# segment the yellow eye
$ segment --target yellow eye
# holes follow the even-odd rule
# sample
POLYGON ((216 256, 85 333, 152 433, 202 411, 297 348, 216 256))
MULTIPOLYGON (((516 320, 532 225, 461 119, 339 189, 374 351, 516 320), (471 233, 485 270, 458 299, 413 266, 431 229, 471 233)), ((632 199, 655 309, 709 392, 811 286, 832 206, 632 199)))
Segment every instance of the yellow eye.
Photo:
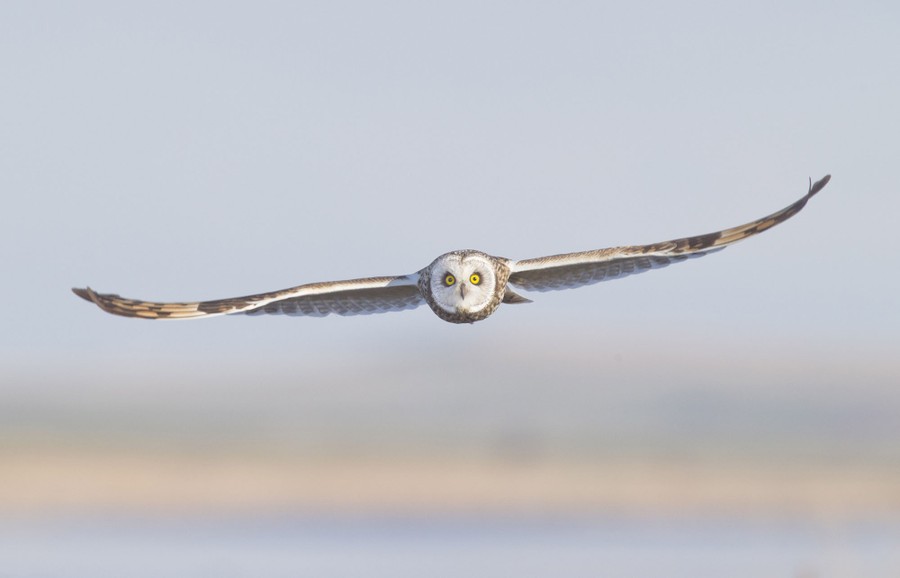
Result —
POLYGON ((444 282, 446 286, 451 286, 456 282, 455 277, 451 274, 447 274, 444 278, 444 282))
POLYGON ((470 281, 472 285, 478 285, 481 281, 480 275, 476 273, 474 273, 470 276, 469 281, 470 281))

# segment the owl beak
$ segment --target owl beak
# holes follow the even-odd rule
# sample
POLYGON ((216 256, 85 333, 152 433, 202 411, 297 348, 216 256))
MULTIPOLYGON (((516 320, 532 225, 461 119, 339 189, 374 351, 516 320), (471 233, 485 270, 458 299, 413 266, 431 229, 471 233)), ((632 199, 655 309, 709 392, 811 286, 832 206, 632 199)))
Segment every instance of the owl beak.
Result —
POLYGON ((467 290, 467 285, 464 283, 460 283, 460 294, 462 299, 466 299, 465 298, 467 290))

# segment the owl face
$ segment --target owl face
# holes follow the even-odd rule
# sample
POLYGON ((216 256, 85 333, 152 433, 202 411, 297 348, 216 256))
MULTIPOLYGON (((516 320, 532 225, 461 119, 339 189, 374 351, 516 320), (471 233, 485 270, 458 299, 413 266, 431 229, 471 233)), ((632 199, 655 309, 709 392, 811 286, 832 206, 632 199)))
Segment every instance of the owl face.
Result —
POLYGON ((434 261, 430 268, 430 293, 433 300, 432 308, 439 314, 443 312, 463 322, 467 322, 485 317, 497 306, 498 284, 494 262, 488 255, 474 251, 461 251, 443 255, 434 261))

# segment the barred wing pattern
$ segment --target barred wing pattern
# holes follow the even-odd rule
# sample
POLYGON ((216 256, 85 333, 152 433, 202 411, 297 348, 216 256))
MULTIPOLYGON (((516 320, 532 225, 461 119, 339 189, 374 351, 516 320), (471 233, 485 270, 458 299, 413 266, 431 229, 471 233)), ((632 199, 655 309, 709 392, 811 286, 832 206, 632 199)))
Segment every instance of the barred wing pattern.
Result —
POLYGON ((418 274, 396 277, 379 277, 302 285, 284 290, 241 297, 199 302, 161 303, 124 298, 114 294, 98 294, 89 288, 72 290, 79 296, 94 303, 106 312, 123 316, 150 319, 167 318, 171 319, 205 317, 242 313, 250 315, 271 314, 320 317, 330 314, 349 316, 398 311, 415 308, 425 302, 417 286, 418 274))
POLYGON ((413 309, 425 303, 443 320, 458 323, 470 323, 488 317, 500 303, 522 303, 530 301, 515 293, 513 288, 536 291, 547 291, 579 287, 643 272, 718 251, 731 244, 760 233, 792 217, 829 182, 831 176, 826 176, 815 183, 811 182, 806 195, 791 205, 764 218, 722 231, 652 244, 609 248, 514 261, 471 250, 450 252, 440 256, 424 269, 406 276, 377 277, 302 285, 284 290, 226 299, 198 302, 151 302, 98 293, 89 288, 73 289, 74 293, 111 314, 146 319, 167 319, 195 318, 234 314, 281 314, 295 316, 360 315, 413 309), (446 279, 445 285, 432 283, 431 279, 446 279), (478 277, 492 281, 482 284, 478 277))
POLYGON ((646 245, 609 248, 516 261, 511 263, 511 272, 508 282, 516 287, 539 292, 574 288, 640 273, 711 253, 744 239, 760 233, 792 217, 804 207, 809 199, 821 190, 830 181, 830 174, 815 183, 810 182, 809 190, 805 196, 784 209, 750 223, 717 232, 646 245))

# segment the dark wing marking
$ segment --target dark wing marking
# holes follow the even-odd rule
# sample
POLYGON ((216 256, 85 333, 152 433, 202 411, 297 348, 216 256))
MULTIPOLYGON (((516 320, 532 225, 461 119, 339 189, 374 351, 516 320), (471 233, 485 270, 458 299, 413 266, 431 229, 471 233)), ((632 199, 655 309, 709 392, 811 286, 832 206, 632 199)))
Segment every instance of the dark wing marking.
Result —
POLYGON ((830 180, 829 174, 815 183, 810 182, 809 190, 805 196, 784 209, 750 223, 713 233, 646 245, 618 247, 543 257, 518 261, 511 264, 510 284, 527 290, 546 291, 574 288, 643 272, 704 255, 720 250, 729 245, 762 232, 792 217, 804 207, 809 199, 821 190, 830 180))
POLYGON ((297 316, 360 315, 412 309, 421 305, 424 301, 417 286, 418 274, 397 277, 380 277, 302 285, 284 290, 241 297, 199 302, 160 303, 124 298, 114 294, 99 294, 90 289, 73 288, 73 292, 84 299, 93 302, 106 312, 122 316, 152 319, 165 319, 191 318, 243 313, 251 315, 266 314, 284 314, 297 316))

